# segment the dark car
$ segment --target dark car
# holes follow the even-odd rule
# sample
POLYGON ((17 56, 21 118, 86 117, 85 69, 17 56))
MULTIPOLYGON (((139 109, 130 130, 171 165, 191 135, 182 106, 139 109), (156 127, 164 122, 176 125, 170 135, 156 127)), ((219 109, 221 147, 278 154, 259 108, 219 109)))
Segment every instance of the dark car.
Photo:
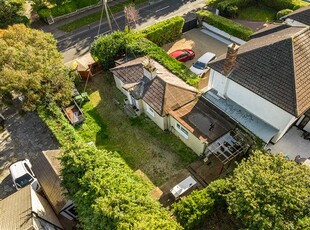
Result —
POLYGON ((195 52, 193 50, 189 49, 179 49, 181 50, 177 50, 169 54, 172 57, 176 59, 181 62, 185 62, 189 60, 192 60, 195 56, 195 52))

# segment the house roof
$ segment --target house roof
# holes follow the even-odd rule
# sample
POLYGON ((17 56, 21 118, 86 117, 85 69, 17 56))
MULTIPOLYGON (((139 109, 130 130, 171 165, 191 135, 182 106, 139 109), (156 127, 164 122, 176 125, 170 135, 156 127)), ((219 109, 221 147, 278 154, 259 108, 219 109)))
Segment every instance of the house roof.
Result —
POLYGON ((211 143, 235 127, 236 123, 224 113, 216 107, 202 97, 197 100, 193 101, 182 107, 177 110, 170 112, 170 115, 174 117, 177 121, 198 138, 203 141, 207 143, 211 143), (210 131, 211 123, 213 127, 210 131))
POLYGON ((14 193, 8 197, 0 201, 0 229, 17 229, 15 230, 22 229, 33 229, 33 218, 32 211, 31 190, 31 186, 27 186, 14 193))
POLYGON ((160 115, 163 116, 171 111, 176 109, 195 99, 197 94, 197 89, 187 84, 156 61, 152 61, 156 69, 156 76, 152 81, 143 75, 143 67, 142 62, 146 59, 142 57, 143 58, 138 58, 120 65, 112 69, 111 70, 113 74, 121 80, 124 84, 123 88, 130 91, 133 96, 137 99, 141 98, 160 115))
MULTIPOLYGON (((239 49, 235 67, 227 77, 232 80, 295 116, 298 117, 310 108, 310 67, 309 63, 310 57, 310 27, 292 27, 285 25, 273 26, 268 29, 255 34, 252 39, 240 47, 239 49)), ((225 60, 225 54, 209 64, 211 68, 218 72, 222 71, 225 60)))
POLYGON ((310 26, 310 6, 305 6, 307 7, 303 7, 299 9, 298 9, 290 14, 283 17, 282 19, 290 18, 291 19, 295 21, 297 21, 306 25, 310 26))
POLYGON ((0 201, 0 229, 12 229, 19 230, 42 229, 46 227, 51 229, 53 227, 58 226, 58 229, 63 229, 63 228, 55 214, 46 199, 42 196, 34 191, 31 187, 31 185, 29 185, 14 193, 8 197, 0 201))
POLYGON ((136 83, 141 81, 143 77, 143 67, 142 63, 144 59, 143 57, 140 57, 124 63, 115 67, 109 70, 115 75, 113 76, 115 76, 119 78, 124 84, 136 83))
POLYGON ((61 168, 59 160, 57 159, 61 154, 60 150, 47 150, 49 151, 44 151, 34 160, 32 164, 32 168, 49 202, 57 214, 59 213, 66 203, 68 201, 64 195, 65 190, 60 185, 61 181, 59 176, 60 174, 60 168, 61 168))

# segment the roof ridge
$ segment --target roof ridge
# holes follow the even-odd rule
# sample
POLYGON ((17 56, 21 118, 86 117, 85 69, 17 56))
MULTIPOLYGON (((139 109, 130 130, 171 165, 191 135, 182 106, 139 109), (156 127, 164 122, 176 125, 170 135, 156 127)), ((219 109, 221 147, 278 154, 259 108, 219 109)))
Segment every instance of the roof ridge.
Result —
POLYGON ((291 36, 293 39, 300 35, 301 34, 307 31, 308 29, 309 31, 310 26, 295 26, 293 27, 304 28, 291 36))
POLYGON ((293 64, 293 68, 294 76, 293 74, 294 82, 293 86, 294 88, 294 94, 295 110, 294 108, 295 115, 298 114, 298 110, 297 95, 297 87, 296 74, 295 57, 295 49, 294 45, 295 45, 294 41, 294 37, 296 35, 293 35, 292 37, 291 35, 291 40, 292 40, 291 44, 291 48, 293 64))

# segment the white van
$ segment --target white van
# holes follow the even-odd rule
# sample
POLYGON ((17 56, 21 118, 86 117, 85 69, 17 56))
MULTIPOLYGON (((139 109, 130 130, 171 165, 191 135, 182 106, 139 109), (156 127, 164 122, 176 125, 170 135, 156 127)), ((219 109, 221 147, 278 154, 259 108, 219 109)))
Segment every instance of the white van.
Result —
POLYGON ((208 69, 207 65, 208 63, 216 58, 216 55, 214 53, 208 52, 207 52, 198 59, 190 68, 191 71, 200 76, 201 75, 208 69))
POLYGON ((9 166, 10 173, 14 184, 14 187, 18 190, 30 184, 35 191, 39 191, 41 187, 35 175, 32 170, 32 166, 29 160, 27 159, 23 159, 25 160, 20 160, 14 163, 9 166))

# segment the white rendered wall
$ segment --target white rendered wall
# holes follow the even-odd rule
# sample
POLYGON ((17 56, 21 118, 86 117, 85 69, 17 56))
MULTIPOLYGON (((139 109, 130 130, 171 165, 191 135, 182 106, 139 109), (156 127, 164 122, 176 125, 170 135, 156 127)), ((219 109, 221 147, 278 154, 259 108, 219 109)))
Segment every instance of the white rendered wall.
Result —
POLYGON ((165 117, 160 116, 159 114, 154 111, 154 116, 151 115, 147 110, 147 106, 149 106, 146 102, 142 100, 143 108, 143 112, 154 122, 163 130, 166 130, 167 128, 167 119, 168 119, 165 115, 165 117))
POLYGON ((194 135, 190 132, 183 126, 182 127, 186 129, 188 132, 188 138, 186 138, 182 135, 181 135, 179 131, 175 128, 177 123, 179 123, 181 125, 173 116, 169 115, 169 119, 170 127, 169 126, 170 131, 176 135, 178 137, 190 148, 198 155, 202 154, 204 150, 204 148, 206 144, 200 140, 194 135))
POLYGON ((280 108, 249 90, 229 79, 224 76, 216 71, 212 70, 210 76, 209 85, 209 89, 212 88, 218 91, 220 96, 224 95, 226 97, 232 100, 250 112, 274 127, 280 130, 275 136, 272 140, 272 142, 276 142, 284 135, 287 130, 297 119, 297 118, 280 108))

